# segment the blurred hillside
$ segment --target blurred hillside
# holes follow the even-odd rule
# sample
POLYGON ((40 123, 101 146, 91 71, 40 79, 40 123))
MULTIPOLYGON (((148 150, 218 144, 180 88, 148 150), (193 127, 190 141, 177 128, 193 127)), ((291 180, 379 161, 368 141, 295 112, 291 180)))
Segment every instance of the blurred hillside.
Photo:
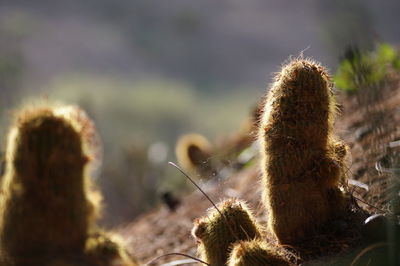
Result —
POLYGON ((1 1, 1 13, 2 23, 7 29, 23 36, 22 48, 29 71, 30 81, 36 80, 36 87, 42 87, 42 83, 54 76, 67 72, 85 71, 136 76, 149 75, 159 75, 196 84, 200 87, 215 87, 215 83, 227 85, 249 83, 262 87, 266 80, 266 73, 276 70, 276 66, 290 55, 296 55, 305 50, 329 66, 334 67, 343 48, 350 43, 356 43, 365 47, 378 38, 393 43, 400 42, 397 26, 398 17, 395 11, 400 7, 399 1, 389 0, 383 2, 354 0, 346 1, 308 0, 304 2, 251 0, 244 2, 239 0, 217 2, 209 0, 201 1, 174 0, 168 1, 128 1, 124 0, 108 1, 39 1, 31 2, 17 1, 1 1))
POLYGON ((212 139, 226 135, 240 127, 263 92, 277 66, 291 55, 296 56, 303 51, 306 56, 311 55, 333 70, 337 65, 338 59, 347 45, 356 44, 366 50, 381 40, 396 44, 400 43, 398 31, 400 2, 394 0, 380 1, 310 0, 299 2, 285 0, 213 1, 176 0, 164 1, 148 0, 82 1, 72 0, 50 1, 44 0, 32 2, 19 0, 4 1, 0 1, 0 133, 4 137, 9 118, 9 110, 37 98, 56 100, 81 105, 96 122, 103 145, 102 168, 98 178, 104 192, 108 210, 105 222, 111 225, 129 220, 158 201, 157 197, 163 190, 183 190, 185 182, 176 171, 166 166, 168 160, 174 160, 174 144, 179 135, 192 131, 201 133, 212 139))

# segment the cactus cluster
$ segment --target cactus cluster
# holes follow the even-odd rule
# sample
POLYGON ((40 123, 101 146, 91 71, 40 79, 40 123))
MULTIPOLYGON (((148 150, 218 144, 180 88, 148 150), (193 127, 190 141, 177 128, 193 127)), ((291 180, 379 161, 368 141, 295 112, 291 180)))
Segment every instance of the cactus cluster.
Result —
MULTIPOLYGON (((47 105, 24 109, 16 115, 15 123, 10 130, 7 141, 6 160, 6 170, 2 182, 3 195, 0 199, 0 260, 2 265, 90 265, 91 259, 86 253, 86 246, 92 235, 97 232, 96 219, 99 215, 101 197, 88 175, 88 165, 91 159, 89 148, 84 135, 85 127, 94 125, 86 116, 80 115, 83 111, 76 107, 56 106, 47 105)), ((103 245, 105 241, 97 241, 98 248, 103 245)), ((109 264, 115 258, 109 257, 109 264)))
POLYGON ((227 260, 231 246, 235 242, 241 240, 249 240, 261 237, 260 230, 253 216, 245 205, 245 203, 237 200, 226 200, 217 205, 218 210, 212 209, 208 215, 200 219, 196 220, 192 233, 199 243, 199 252, 204 260, 208 262, 212 265, 224 265, 227 260))
MULTIPOLYGON (((330 219, 343 214, 349 202, 347 197, 340 188, 346 181, 346 158, 349 148, 333 134, 333 125, 337 108, 332 89, 332 84, 326 70, 316 62, 300 58, 290 61, 278 74, 264 101, 259 124, 259 140, 261 144, 263 202, 268 214, 267 230, 276 236, 279 244, 295 244, 318 231, 319 227, 330 219)), ((244 205, 231 200, 221 204, 221 213, 214 211, 207 217, 196 222, 193 232, 199 241, 199 250, 204 260, 212 265, 244 266, 251 265, 290 265, 289 261, 279 252, 279 248, 267 242, 259 229, 253 231, 249 228, 260 228, 244 205), (234 229, 242 228, 257 233, 241 235, 234 229), (237 212, 241 215, 232 215, 237 212)))
MULTIPOLYGON (((228 261, 232 265, 254 265, 252 264, 240 264, 244 262, 239 258, 240 254, 249 254, 246 258, 255 257, 259 258, 257 250, 255 252, 255 244, 246 244, 249 243, 261 243, 262 230, 261 226, 257 223, 253 215, 244 202, 234 199, 228 199, 218 204, 216 209, 212 209, 208 215, 200 219, 196 220, 192 233, 199 243, 199 252, 203 260, 214 266, 220 266, 227 265, 228 261)), ((284 263, 284 260, 272 250, 261 248, 264 252, 268 253, 266 257, 277 258, 284 263)), ((260 260, 265 255, 260 255, 260 260)))
MULTIPOLYGON (((101 209, 101 195, 90 180, 88 168, 92 158, 90 143, 87 138, 93 131, 94 125, 78 107, 54 106, 43 106, 24 110, 19 113, 8 135, 5 172, 2 182, 2 196, 0 200, 0 264, 5 266, 40 265, 54 266, 59 265, 138 265, 123 248, 121 244, 95 225, 101 209)), ((346 196, 338 187, 345 182, 347 146, 333 134, 333 124, 337 109, 332 90, 332 84, 326 70, 316 62, 303 59, 295 59, 283 67, 277 76, 265 100, 259 125, 259 139, 261 143, 263 201, 268 213, 268 229, 277 239, 280 244, 296 243, 318 230, 319 226, 343 212, 348 202, 346 196)), ((199 251, 203 260, 214 266, 291 265, 276 246, 266 242, 263 227, 259 225, 244 202, 233 198, 222 202, 206 216, 197 220, 192 232, 199 244, 199 251)), ((181 137, 176 150, 178 159, 184 168, 197 171, 204 176, 212 175, 213 169, 205 163, 211 155, 210 143, 198 134, 181 137)))

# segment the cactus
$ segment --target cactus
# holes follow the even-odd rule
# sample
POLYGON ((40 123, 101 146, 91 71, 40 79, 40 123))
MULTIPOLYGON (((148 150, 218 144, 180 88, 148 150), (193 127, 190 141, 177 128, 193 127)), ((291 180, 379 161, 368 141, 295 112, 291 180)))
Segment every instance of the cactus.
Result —
POLYGON ((89 236, 96 231, 95 221, 99 214, 101 196, 94 188, 87 173, 90 154, 89 147, 85 140, 84 132, 91 132, 87 127, 94 127, 90 120, 76 107, 55 106, 44 106, 23 110, 17 115, 17 119, 8 136, 6 156, 6 170, 2 184, 3 194, 0 200, 0 246, 2 265, 25 265, 33 260, 35 265, 52 265, 51 261, 55 261, 60 265, 69 263, 71 257, 86 260, 85 247, 89 236))
POLYGON ((180 165, 187 171, 196 172, 203 177, 208 178, 213 175, 214 171, 210 161, 208 160, 211 156, 211 145, 208 140, 204 137, 198 134, 188 134, 180 137, 176 145, 176 156, 180 165))
POLYGON ((242 201, 230 199, 218 204, 218 208, 221 213, 216 210, 213 210, 206 216, 197 220, 192 231, 193 236, 196 238, 199 244, 199 252, 203 260, 214 266, 226 265, 231 246, 234 242, 241 240, 249 240, 259 238, 261 234, 260 229, 250 211, 242 201))
POLYGON ((116 235, 111 235, 104 232, 98 232, 91 235, 86 242, 85 253, 89 259, 92 265, 101 266, 115 265, 130 266, 135 266, 139 264, 132 255, 128 254, 122 247, 124 246, 120 239, 116 239, 116 235))
POLYGON ((268 227, 276 236, 280 243, 287 244, 297 242, 308 234, 316 231, 317 227, 329 219, 342 212, 346 202, 345 197, 338 187, 345 179, 345 159, 347 152, 347 146, 336 138, 333 133, 333 125, 336 112, 336 105, 332 90, 332 84, 326 70, 317 63, 303 59, 295 59, 283 67, 281 71, 277 76, 266 98, 263 116, 260 126, 259 137, 263 146, 262 155, 263 183, 263 200, 269 214, 268 221, 268 227))
POLYGON ((246 266, 250 265, 255 266, 286 266, 291 264, 286 260, 283 255, 278 252, 274 247, 270 246, 259 240, 255 239, 250 241, 240 241, 235 243, 230 254, 227 266, 246 266))

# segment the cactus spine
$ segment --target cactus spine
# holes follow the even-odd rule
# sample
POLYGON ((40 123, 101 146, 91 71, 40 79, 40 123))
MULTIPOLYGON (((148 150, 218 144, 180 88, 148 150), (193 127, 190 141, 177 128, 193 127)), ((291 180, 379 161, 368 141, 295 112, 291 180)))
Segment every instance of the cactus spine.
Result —
POLYGON ((283 67, 280 73, 276 77, 266 99, 263 116, 260 126, 259 137, 263 146, 262 155, 263 183, 263 200, 269 214, 268 221, 268 227, 276 236, 280 243, 288 244, 299 241, 309 233, 314 232, 317 227, 336 214, 340 213, 343 207, 344 197, 338 187, 344 176, 345 158, 347 151, 346 145, 336 139, 333 133, 333 125, 336 112, 336 106, 332 90, 332 84, 326 70, 317 63, 302 59, 295 59, 283 67))
POLYGON ((192 233, 199 243, 199 252, 201 255, 202 259, 214 266, 219 266, 226 265, 231 246, 234 242, 241 240, 249 240, 261 237, 260 229, 251 213, 246 206, 244 202, 237 200, 230 199, 218 204, 218 209, 220 210, 221 214, 216 210, 212 210, 207 216, 197 220, 193 229, 192 233))
POLYGON ((2 185, 3 194, 0 200, 0 248, 2 265, 53 265, 67 265, 77 263, 88 264, 88 258, 85 253, 85 246, 90 234, 96 230, 95 221, 98 215, 100 194, 94 190, 87 173, 87 167, 90 155, 83 135, 84 127, 95 127, 77 107, 55 106, 44 106, 24 110, 19 113, 14 125, 11 129, 8 138, 6 160, 7 166, 2 185))
POLYGON ((240 241, 234 244, 233 248, 228 261, 228 266, 250 266, 248 265, 257 266, 286 266, 291 264, 285 260, 283 256, 276 251, 276 248, 271 247, 259 240, 255 239, 250 241, 240 241))

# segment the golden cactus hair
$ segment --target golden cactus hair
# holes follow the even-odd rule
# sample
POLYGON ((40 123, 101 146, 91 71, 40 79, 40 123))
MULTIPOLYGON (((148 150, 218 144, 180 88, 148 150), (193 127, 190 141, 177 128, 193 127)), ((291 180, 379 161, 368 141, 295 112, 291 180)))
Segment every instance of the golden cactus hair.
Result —
POLYGON ((226 264, 230 250, 232 244, 240 240, 249 240, 261 237, 261 232, 260 228, 252 214, 244 202, 236 199, 229 199, 222 202, 217 205, 218 210, 212 209, 207 216, 201 218, 195 221, 195 225, 192 231, 192 235, 196 238, 199 244, 199 252, 203 260, 214 266, 221 266, 226 264))
POLYGON ((87 231, 94 217, 95 207, 87 197, 88 181, 84 177, 85 166, 89 159, 83 150, 82 137, 74 124, 65 116, 57 114, 58 109, 49 107, 43 107, 24 110, 18 113, 16 121, 9 134, 8 138, 6 158, 7 165, 3 183, 4 195, 1 200, 0 241, 2 252, 12 256, 21 256, 25 253, 40 252, 54 252, 52 249, 81 250, 85 243, 87 231))
POLYGON ((193 134, 187 134, 180 137, 177 142, 175 150, 176 155, 179 165, 184 169, 191 172, 196 172, 205 177, 212 174, 212 167, 210 164, 209 159, 211 155, 211 150, 212 150, 210 142, 202 135, 191 133, 193 134))
POLYGON ((247 241, 240 241, 234 244, 231 252, 229 258, 227 265, 230 266, 246 266, 250 265, 255 266, 286 266, 290 265, 290 264, 281 253, 277 251, 276 247, 271 246, 262 241, 258 239, 247 241))
POLYGON ((123 240, 114 234, 100 231, 96 233, 91 235, 86 242, 85 253, 92 265, 101 266, 117 265, 126 266, 135 266, 139 265, 135 258, 126 251, 123 247, 126 246, 123 240))
POLYGON ((339 182, 344 179, 345 160, 347 149, 345 144, 337 140, 333 132, 333 125, 337 108, 332 89, 332 83, 326 70, 320 64, 310 60, 299 58, 291 61, 282 67, 281 72, 277 74, 274 82, 266 98, 263 115, 259 131, 259 138, 262 145, 263 195, 263 201, 269 213, 268 226, 282 244, 294 243, 300 240, 334 215, 340 213, 343 207, 343 194, 338 190, 339 182))
POLYGON ((86 243, 90 235, 97 230, 95 220, 99 215, 101 196, 92 183, 88 174, 88 163, 93 155, 90 140, 95 132, 94 125, 87 117, 83 111, 76 106, 54 105, 47 104, 23 109, 17 113, 15 121, 9 132, 7 142, 6 161, 7 167, 2 183, 3 194, 0 200, 0 260, 2 265, 27 265, 32 262, 36 265, 65 265, 86 262, 88 257, 85 253, 86 243))

